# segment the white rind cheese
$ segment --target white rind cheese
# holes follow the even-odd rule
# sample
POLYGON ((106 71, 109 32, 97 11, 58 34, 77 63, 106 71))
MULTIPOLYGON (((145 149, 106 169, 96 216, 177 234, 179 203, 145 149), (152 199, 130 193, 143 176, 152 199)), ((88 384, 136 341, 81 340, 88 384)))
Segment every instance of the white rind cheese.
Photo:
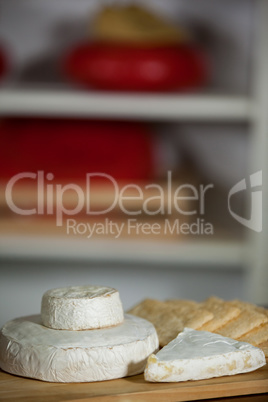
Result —
POLYGON ((49 290, 43 295, 41 306, 41 314, 43 325, 53 329, 68 330, 82 330, 102 328, 117 325, 123 322, 124 314, 122 305, 118 291, 110 287, 90 286, 75 286, 73 287, 61 288, 49 290))
POLYGON ((220 335, 204 331, 197 331, 186 327, 179 335, 156 354, 152 354, 148 359, 144 375, 146 380, 153 382, 175 382, 191 380, 198 380, 253 371, 266 364, 265 357, 262 350, 244 342, 240 342, 220 335))
POLYGON ((146 320, 130 315, 126 315, 123 323, 115 327, 94 330, 80 331, 53 330, 42 325, 40 314, 16 319, 5 324, 0 333, 0 368, 12 374, 53 382, 87 382, 109 380, 137 374, 143 372, 148 356, 158 350, 158 338, 154 326, 146 320))

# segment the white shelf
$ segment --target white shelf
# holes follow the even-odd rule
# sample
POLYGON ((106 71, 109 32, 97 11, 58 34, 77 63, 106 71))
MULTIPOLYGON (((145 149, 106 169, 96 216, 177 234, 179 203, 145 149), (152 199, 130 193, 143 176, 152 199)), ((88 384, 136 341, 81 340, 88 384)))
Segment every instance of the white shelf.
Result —
POLYGON ((133 263, 137 264, 141 263, 158 264, 175 264, 181 267, 183 265, 191 265, 195 267, 205 265, 205 267, 231 269, 235 266, 242 267, 245 251, 245 243, 237 241, 209 241, 199 240, 164 242, 157 241, 117 240, 106 239, 106 240, 71 239, 49 236, 51 237, 43 236, 24 236, 0 236, 0 254, 1 258, 23 259, 53 259, 83 261, 102 261, 128 263, 133 263))
POLYGON ((67 90, 47 90, 6 89, 0 89, 0 115, 5 116, 42 116, 112 118, 118 118, 125 119, 129 118, 149 120, 159 120, 224 121, 232 122, 247 121, 251 119, 254 108, 251 101, 246 97, 241 96, 199 95, 157 94, 126 94, 99 92, 87 92, 67 90))

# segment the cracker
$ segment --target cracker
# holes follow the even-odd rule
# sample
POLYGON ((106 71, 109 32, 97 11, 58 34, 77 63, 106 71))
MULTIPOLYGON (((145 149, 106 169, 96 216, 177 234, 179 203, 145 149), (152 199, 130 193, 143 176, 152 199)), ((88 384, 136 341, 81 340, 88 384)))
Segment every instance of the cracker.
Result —
POLYGON ((241 310, 237 307, 233 306, 230 302, 226 302, 219 298, 212 296, 201 303, 204 308, 213 313, 214 317, 198 329, 211 332, 213 332, 220 328, 235 318, 239 315, 241 310))
POLYGON ((247 342, 255 346, 259 346, 257 345, 264 343, 262 342, 268 341, 268 323, 265 323, 250 331, 238 339, 241 341, 246 342, 247 342))
POLYGON ((236 306, 241 309, 241 312, 237 318, 231 321, 218 330, 216 332, 224 336, 229 337, 234 339, 238 339, 250 331, 254 329, 267 322, 268 322, 268 316, 256 310, 255 306, 252 307, 247 303, 236 301, 229 302, 234 306, 236 306))
POLYGON ((139 304, 134 307, 127 312, 130 314, 132 314, 148 320, 155 326, 158 335, 160 347, 164 346, 177 336, 179 332, 183 330, 184 326, 182 320, 174 313, 170 307, 164 303, 164 302, 152 299, 145 299, 139 304))
MULTIPOLYGON (((268 322, 266 322, 258 327, 253 329, 241 337, 239 340, 250 343, 255 346, 257 346, 267 341, 268 341, 268 322)), ((245 305, 254 309, 259 313, 262 313, 268 317, 268 310, 263 307, 257 306, 254 305, 249 303, 245 303, 245 305)))
POLYGON ((196 307, 200 304, 197 302, 192 300, 184 299, 169 299, 165 301, 165 303, 173 307, 178 307, 180 308, 184 306, 187 307, 196 307))
POLYGON ((261 306, 255 305, 255 304, 243 301, 241 301, 236 299, 231 301, 232 304, 237 306, 241 309, 247 308, 251 308, 255 310, 260 313, 262 313, 268 316, 268 309, 265 308, 261 306))
POLYGON ((176 315, 182 320, 184 327, 188 327, 194 329, 198 329, 207 322, 213 318, 213 313, 203 308, 199 303, 190 300, 186 300, 172 299, 174 300, 169 300, 165 303, 170 306, 176 315))

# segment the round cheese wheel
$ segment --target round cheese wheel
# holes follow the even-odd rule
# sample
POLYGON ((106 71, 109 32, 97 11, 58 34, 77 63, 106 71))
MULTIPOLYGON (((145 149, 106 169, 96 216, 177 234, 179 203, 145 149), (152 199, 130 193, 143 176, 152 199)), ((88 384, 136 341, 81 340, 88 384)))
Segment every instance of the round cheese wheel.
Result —
POLYGON ((42 325, 40 315, 35 315, 12 320, 5 324, 0 333, 0 368, 10 373, 51 382, 87 382, 108 380, 143 373, 148 356, 158 349, 158 338, 154 326, 146 320, 130 315, 126 315, 123 323, 117 326, 108 328, 84 331, 59 331, 48 328, 42 325))
POLYGON ((122 305, 118 291, 110 287, 92 286, 74 286, 72 287, 60 288, 49 290, 43 295, 41 306, 41 311, 42 323, 47 327, 55 329, 79 330, 103 328, 120 324, 124 318, 124 314, 122 305))

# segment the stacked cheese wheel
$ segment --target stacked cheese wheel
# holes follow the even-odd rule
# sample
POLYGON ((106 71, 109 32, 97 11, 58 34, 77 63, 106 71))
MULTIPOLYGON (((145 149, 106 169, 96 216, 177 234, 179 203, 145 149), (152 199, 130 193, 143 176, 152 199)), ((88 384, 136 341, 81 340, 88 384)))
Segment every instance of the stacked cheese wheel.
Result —
POLYGON ((43 296, 41 310, 41 315, 37 315, 19 318, 6 323, 0 332, 0 367, 4 370, 13 374, 53 382, 85 382, 109 380, 143 372, 148 356, 158 349, 158 338, 154 326, 146 320, 128 314, 124 315, 122 305, 118 291, 112 288, 92 286, 79 286, 49 290, 43 296))

